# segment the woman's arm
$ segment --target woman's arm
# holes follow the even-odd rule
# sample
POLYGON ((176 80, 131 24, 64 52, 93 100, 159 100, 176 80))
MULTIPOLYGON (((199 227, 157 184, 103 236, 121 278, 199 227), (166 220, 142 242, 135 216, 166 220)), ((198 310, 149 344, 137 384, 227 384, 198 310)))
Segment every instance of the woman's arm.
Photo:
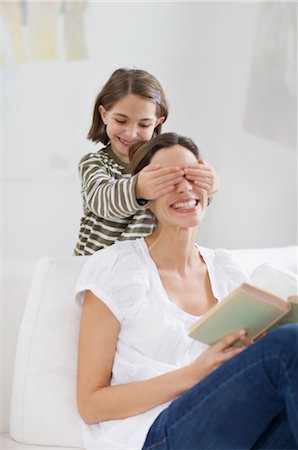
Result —
POLYGON ((110 386, 110 382, 118 335, 120 330, 120 325, 118 321, 106 305, 91 292, 87 291, 83 305, 80 331, 79 346, 77 395, 80 415, 85 422, 91 424, 103 421, 123 418, 136 415, 175 398, 190 388, 221 364, 242 350, 231 345, 243 335, 238 332, 233 333, 206 351, 193 363, 185 367, 166 374, 143 381, 114 386, 110 386))

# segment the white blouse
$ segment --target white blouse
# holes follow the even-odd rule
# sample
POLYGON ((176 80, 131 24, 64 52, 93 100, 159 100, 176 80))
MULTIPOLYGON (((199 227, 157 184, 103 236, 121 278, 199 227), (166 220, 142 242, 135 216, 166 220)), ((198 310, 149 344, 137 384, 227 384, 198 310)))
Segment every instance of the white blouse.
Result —
MULTIPOLYGON (((90 290, 105 303, 121 324, 113 367, 111 384, 114 385, 144 380, 175 370, 191 363, 208 347, 204 344, 196 341, 188 336, 188 329, 199 318, 184 311, 169 299, 161 281, 157 268, 151 257, 144 238, 129 241, 119 241, 107 248, 101 250, 90 256, 84 266, 76 286, 76 301, 81 305, 86 290, 90 290)), ((124 419, 107 421, 89 426, 82 421, 85 449, 116 450, 141 449, 144 443, 150 427, 156 418, 171 402, 167 402, 143 413, 124 419)), ((222 249, 213 250, 197 246, 199 252, 206 263, 214 297, 220 301, 243 282, 250 282, 248 275, 244 272, 230 252, 222 249)))

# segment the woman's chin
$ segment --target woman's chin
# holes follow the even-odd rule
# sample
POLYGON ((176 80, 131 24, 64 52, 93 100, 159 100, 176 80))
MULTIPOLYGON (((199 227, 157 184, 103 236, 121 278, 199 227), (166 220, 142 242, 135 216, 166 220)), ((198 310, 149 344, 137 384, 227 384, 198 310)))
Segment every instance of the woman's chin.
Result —
POLYGON ((197 226, 201 224, 205 214, 204 214, 202 210, 199 210, 194 213, 190 214, 185 213, 177 212, 173 214, 173 219, 177 226, 181 226, 185 228, 192 228, 197 226))
POLYGON ((194 218, 190 218, 182 220, 175 220, 175 225, 180 228, 190 228, 188 229, 194 228, 198 226, 202 223, 202 218, 196 217, 194 218))

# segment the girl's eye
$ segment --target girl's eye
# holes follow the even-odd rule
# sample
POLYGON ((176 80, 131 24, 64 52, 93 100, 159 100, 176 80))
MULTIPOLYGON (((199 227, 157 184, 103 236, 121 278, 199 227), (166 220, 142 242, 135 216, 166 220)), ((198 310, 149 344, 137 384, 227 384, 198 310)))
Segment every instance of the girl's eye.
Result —
POLYGON ((122 121, 118 119, 115 119, 116 122, 120 124, 125 124, 126 121, 122 121))
POLYGON ((151 126, 150 124, 145 124, 147 125, 143 124, 140 124, 140 127, 143 128, 147 128, 151 126))

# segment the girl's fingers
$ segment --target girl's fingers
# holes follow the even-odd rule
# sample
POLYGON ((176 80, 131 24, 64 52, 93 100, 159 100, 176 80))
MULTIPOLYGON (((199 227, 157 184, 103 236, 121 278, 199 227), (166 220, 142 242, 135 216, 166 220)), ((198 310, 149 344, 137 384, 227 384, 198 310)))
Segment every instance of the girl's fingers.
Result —
POLYGON ((160 189, 162 190, 157 191, 154 198, 158 198, 158 197, 166 194, 172 191, 174 187, 175 186, 171 185, 170 186, 160 189))
POLYGON ((172 166, 169 167, 159 168, 156 170, 154 170, 154 175, 153 173, 154 178, 157 178, 169 175, 179 174, 180 175, 184 173, 181 169, 180 167, 172 166))
POLYGON ((213 172, 214 170, 212 166, 208 164, 191 164, 193 165, 188 165, 184 166, 184 170, 200 170, 206 172, 213 172))
POLYGON ((201 177, 189 176, 184 177, 188 180, 188 181, 193 182, 197 184, 203 183, 204 184, 213 185, 213 178, 201 177))
POLYGON ((195 170, 192 170, 185 172, 185 177, 188 179, 199 179, 197 178, 204 179, 213 179, 214 177, 213 173, 209 172, 210 171, 206 172, 202 171, 199 169, 195 170))
POLYGON ((211 194, 212 185, 205 183, 195 182, 195 185, 201 189, 206 191, 209 194, 211 194))
POLYGON ((161 167, 160 164, 149 164, 149 165, 143 168, 140 173, 142 172, 144 173, 146 172, 149 176, 149 174, 155 177, 163 176, 172 173, 183 173, 183 172, 180 167, 177 166, 161 167))
POLYGON ((154 178, 154 182, 157 186, 158 185, 169 183, 176 184, 181 181, 183 177, 181 173, 177 172, 178 173, 174 172, 167 175, 157 176, 159 177, 154 178))
POLYGON ((148 164, 148 165, 144 167, 141 171, 142 172, 150 172, 158 170, 161 167, 160 164, 148 164))

